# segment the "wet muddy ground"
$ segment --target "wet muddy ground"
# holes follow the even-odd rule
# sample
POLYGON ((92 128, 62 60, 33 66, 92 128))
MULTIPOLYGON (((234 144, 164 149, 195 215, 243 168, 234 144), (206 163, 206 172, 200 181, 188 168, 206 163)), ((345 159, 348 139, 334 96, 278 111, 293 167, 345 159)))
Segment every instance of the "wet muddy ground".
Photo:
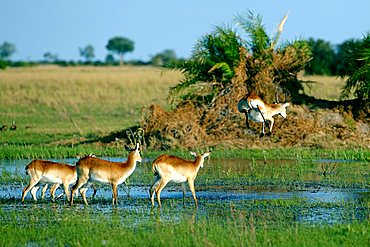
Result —
MULTIPOLYGON (((238 159, 212 163, 221 169, 208 168, 213 164, 209 164, 204 174, 199 174, 199 183, 195 182, 199 207, 195 207, 189 189, 187 193, 186 204, 183 208, 181 185, 175 184, 169 184, 162 193, 163 208, 169 208, 173 211, 162 210, 161 220, 182 218, 191 214, 197 217, 206 217, 210 215, 218 215, 223 218, 235 211, 256 214, 261 216, 274 218, 275 214, 296 222, 312 224, 330 224, 350 222, 356 220, 368 220, 370 216, 369 208, 370 192, 368 188, 337 188, 332 186, 312 185, 296 190, 276 187, 272 190, 270 186, 258 186, 257 190, 252 181, 236 178, 232 175, 250 172, 251 166, 246 166, 244 161, 238 159), (234 186, 232 185, 245 182, 245 186, 234 186), (211 174, 213 170, 216 174, 211 174), (236 180, 231 183, 230 180, 236 180)), ((134 179, 130 180, 129 187, 123 184, 118 187, 119 199, 117 207, 111 208, 111 190, 109 185, 99 185, 97 194, 94 199, 89 198, 89 210, 93 210, 110 213, 114 210, 140 216, 137 220, 151 217, 153 210, 150 203, 148 190, 151 184, 150 163, 137 166, 134 179), (136 182, 141 180, 145 182, 136 182)), ((41 199, 41 188, 38 192, 38 202, 33 202, 31 195, 27 195, 25 204, 21 204, 20 200, 23 188, 27 185, 28 179, 24 171, 24 167, 31 160, 17 160, 15 161, 2 161, 0 168, 0 174, 19 176, 21 181, 13 182, 9 181, 0 183, 0 207, 4 210, 9 211, 50 207, 56 210, 67 210, 71 208, 64 197, 52 203, 48 192, 45 199, 41 199)), ((296 161, 274 161, 273 166, 277 166, 281 163, 285 166, 293 165, 296 161)), ((72 208, 78 210, 85 208, 80 197, 72 208)), ((57 161, 73 164, 77 159, 54 160, 57 161)), ((256 163, 266 164, 266 161, 252 161, 256 163)), ((63 192, 58 189, 57 195, 63 192)), ((111 157, 110 160, 120 160, 111 157)), ((86 195, 91 196, 91 190, 86 195)), ((255 183, 259 182, 257 177, 255 183)))

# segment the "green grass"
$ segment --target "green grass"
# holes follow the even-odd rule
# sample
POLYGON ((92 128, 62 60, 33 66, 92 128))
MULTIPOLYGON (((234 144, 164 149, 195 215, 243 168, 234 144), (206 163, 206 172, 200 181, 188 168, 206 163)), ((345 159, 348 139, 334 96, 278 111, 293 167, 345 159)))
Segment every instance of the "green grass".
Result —
POLYGON ((0 159, 39 159, 62 158, 72 158, 79 154, 82 155, 86 155, 92 153, 98 156, 102 156, 123 157, 127 156, 127 152, 125 151, 123 147, 99 146, 94 146, 90 145, 84 146, 80 145, 72 146, 74 145, 64 146, 57 146, 29 145, 26 144, 22 145, 5 145, 0 147, 0 159))
POLYGON ((114 209, 109 212, 101 212, 96 210, 69 208, 68 206, 59 208, 46 205, 35 210, 31 207, 24 207, 18 210, 6 211, 0 209, 0 219, 2 223, 0 227, 0 246, 30 245, 45 246, 100 246, 104 245, 115 246, 268 246, 368 246, 370 240, 369 227, 369 219, 361 222, 354 221, 350 224, 318 225, 304 224, 290 221, 294 214, 282 208, 274 210, 274 205, 266 205, 272 209, 265 211, 259 210, 247 211, 251 208, 244 210, 235 209, 231 207, 222 209, 222 214, 216 207, 214 213, 206 215, 193 209, 184 209, 176 207, 164 208, 160 211, 147 209, 138 210, 114 209))
MULTIPOLYGON (((332 159, 354 161, 370 161, 370 150, 365 148, 338 150, 328 150, 312 148, 281 148, 259 149, 222 149, 218 148, 212 150, 211 158, 222 159, 227 159, 233 158, 248 159, 273 159, 284 160, 282 159, 307 160, 332 159)), ((78 154, 85 155, 92 153, 98 156, 124 157, 128 155, 123 146, 118 143, 111 145, 88 144, 82 145, 74 144, 62 145, 48 145, 24 143, 10 144, 7 143, 0 146, 0 159, 15 159, 56 158, 70 158, 74 157, 78 154)), ((192 158, 188 151, 180 150, 176 150, 164 151, 144 150, 143 157, 152 159, 163 153, 170 153, 174 155, 190 158, 192 158)), ((207 150, 201 149, 194 148, 193 151, 202 152, 207 150)))

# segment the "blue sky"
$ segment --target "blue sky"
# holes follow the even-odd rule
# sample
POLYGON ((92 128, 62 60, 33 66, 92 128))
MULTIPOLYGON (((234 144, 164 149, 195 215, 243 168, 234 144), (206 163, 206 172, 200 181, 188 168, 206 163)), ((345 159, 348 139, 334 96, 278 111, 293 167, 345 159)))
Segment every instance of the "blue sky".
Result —
POLYGON ((5 41, 15 44, 17 51, 12 58, 16 60, 40 60, 45 52, 50 52, 58 55, 60 59, 71 60, 80 59, 78 48, 91 44, 95 47, 96 59, 104 59, 108 52, 105 48, 108 40, 115 36, 122 36, 133 40, 135 44, 134 52, 127 54, 126 59, 134 59, 149 60, 151 56, 166 49, 173 49, 179 57, 189 57, 195 43, 203 34, 211 32, 215 26, 231 23, 235 15, 245 13, 249 10, 263 16, 263 21, 268 31, 272 33, 284 14, 289 12, 289 17, 285 25, 282 40, 290 40, 298 38, 321 38, 333 44, 339 44, 350 38, 362 38, 364 33, 370 31, 370 0, 313 0, 309 1, 291 0, 155 0, 56 0, 0 0, 0 45, 5 41))

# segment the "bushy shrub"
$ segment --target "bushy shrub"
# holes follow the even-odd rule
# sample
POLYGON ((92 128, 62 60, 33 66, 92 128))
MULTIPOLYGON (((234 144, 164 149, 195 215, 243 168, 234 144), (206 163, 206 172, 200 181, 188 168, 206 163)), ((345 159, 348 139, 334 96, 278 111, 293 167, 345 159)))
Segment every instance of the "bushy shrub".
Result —
POLYGON ((293 95, 298 95, 303 88, 301 83, 297 78, 297 74, 307 63, 311 57, 311 51, 307 42, 302 40, 298 40, 291 42, 279 43, 279 39, 287 16, 283 18, 278 29, 271 37, 267 35, 261 16, 250 13, 245 16, 241 15, 236 17, 237 26, 216 27, 214 31, 209 34, 204 35, 195 45, 194 50, 190 59, 183 61, 174 61, 167 64, 165 68, 178 70, 184 73, 185 79, 179 84, 171 89, 169 97, 172 105, 181 105, 181 102, 190 100, 200 104, 210 104, 220 93, 223 88, 235 77, 236 73, 245 73, 243 79, 248 91, 254 91, 266 100, 270 101, 274 100, 274 95, 278 90, 288 91, 293 95), (248 38, 243 38, 239 33, 243 34, 248 38))
POLYGON ((370 89, 370 33, 367 33, 362 40, 349 47, 351 49, 345 49, 343 52, 343 62, 346 66, 338 72, 339 76, 346 79, 345 87, 342 92, 342 97, 347 97, 349 93, 353 90, 356 97, 364 100, 369 101, 370 89))

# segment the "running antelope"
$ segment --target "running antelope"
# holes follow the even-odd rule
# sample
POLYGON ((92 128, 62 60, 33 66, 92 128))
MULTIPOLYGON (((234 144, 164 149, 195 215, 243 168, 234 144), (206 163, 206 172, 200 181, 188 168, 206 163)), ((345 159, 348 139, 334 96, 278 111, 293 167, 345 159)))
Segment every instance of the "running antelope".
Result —
POLYGON ((183 202, 185 205, 185 182, 187 181, 196 205, 198 206, 194 185, 194 181, 200 168, 203 167, 205 157, 209 156, 211 152, 206 152, 202 154, 197 154, 193 152, 189 152, 197 158, 193 161, 186 160, 178 157, 165 154, 161 155, 156 159, 154 161, 152 167, 154 174, 157 178, 149 190, 152 206, 154 206, 154 191, 157 197, 158 206, 161 207, 160 195, 162 190, 166 186, 168 182, 172 181, 176 183, 182 183, 183 197, 183 202), (156 184, 158 184, 155 188, 155 192, 153 189, 156 184))
MULTIPOLYGON (((40 160, 34 160, 25 167, 26 172, 30 177, 30 181, 28 185, 23 189, 22 196, 22 202, 24 202, 24 198, 31 189, 31 194, 34 200, 37 202, 36 193, 39 188, 39 184, 46 183, 42 191, 42 198, 44 198, 45 191, 47 190, 48 184, 53 184, 50 190, 50 193, 53 200, 55 197, 55 192, 61 183, 68 201, 70 197, 69 190, 69 186, 77 182, 77 176, 76 167, 65 164, 58 163, 50 161, 40 160)), ((94 187, 94 196, 96 192, 94 187)), ((57 197, 60 198, 63 194, 57 197)))
POLYGON ((130 151, 126 162, 113 162, 93 157, 88 156, 81 159, 77 162, 77 169, 78 179, 76 184, 72 187, 71 192, 71 198, 70 203, 73 204, 73 196, 76 191, 80 188, 80 193, 86 205, 88 205, 85 194, 89 187, 91 186, 93 181, 97 181, 103 183, 107 183, 111 184, 112 188, 112 204, 117 206, 117 186, 125 181, 134 171, 136 167, 136 162, 142 162, 139 149, 139 144, 137 144, 135 149, 130 151))
POLYGON ((260 137, 264 136, 265 132, 265 122, 270 121, 269 127, 269 131, 268 135, 271 135, 272 127, 273 129, 274 120, 273 116, 279 114, 285 118, 287 117, 286 113, 286 109, 291 103, 283 103, 269 104, 261 99, 258 95, 253 92, 248 94, 238 102, 238 108, 239 112, 244 113, 246 117, 246 125, 249 130, 250 126, 248 120, 249 118, 256 122, 262 122, 262 132, 260 137))

